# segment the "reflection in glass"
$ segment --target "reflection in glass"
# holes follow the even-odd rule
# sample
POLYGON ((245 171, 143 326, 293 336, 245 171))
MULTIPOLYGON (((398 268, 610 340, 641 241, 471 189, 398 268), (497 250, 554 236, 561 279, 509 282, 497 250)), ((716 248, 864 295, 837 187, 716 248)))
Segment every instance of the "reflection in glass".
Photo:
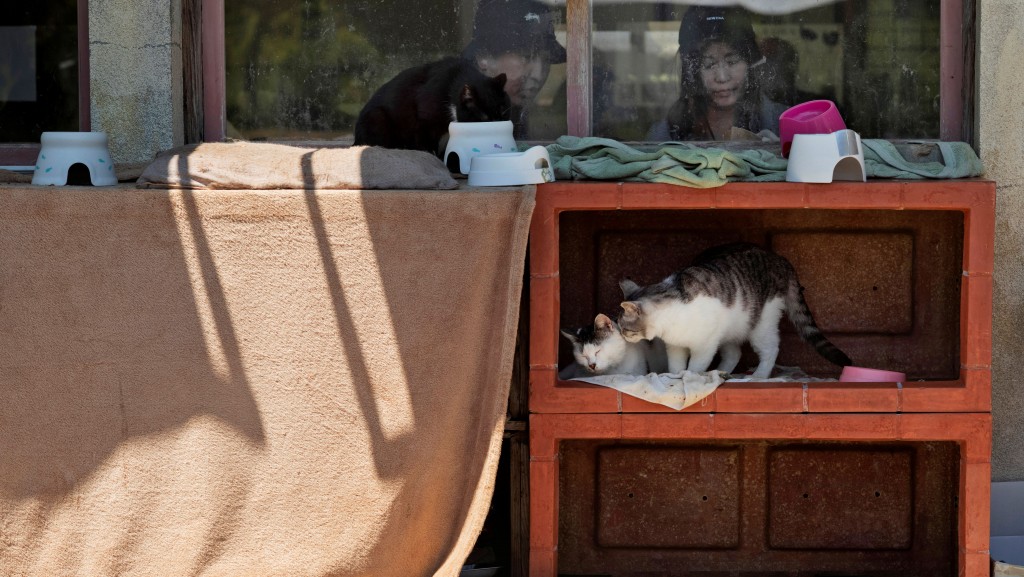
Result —
POLYGON ((416 2, 397 0, 267 0, 260 2, 225 0, 226 85, 228 133, 229 138, 332 140, 351 142, 356 117, 374 91, 404 69, 454 55, 473 57, 482 71, 491 76, 504 72, 511 80, 506 87, 519 109, 515 110, 519 138, 546 139, 565 133, 564 47, 551 45, 556 34, 564 30, 564 8, 550 8, 533 0, 478 0, 431 0, 416 2), (487 18, 475 20, 479 5, 491 12, 487 18), (515 45, 505 49, 497 45, 503 40, 515 45))
POLYGON ((939 122, 939 0, 859 0, 812 2, 763 0, 752 12, 730 5, 736 2, 702 2, 691 10, 687 3, 661 3, 593 0, 594 134, 626 140, 714 140, 771 138, 764 130, 777 134, 778 114, 793 104, 815 99, 834 100, 848 125, 866 138, 938 138, 939 122))
POLYGON ((43 131, 78 131, 79 113, 77 6, 76 0, 58 0, 42 3, 11 3, 0 12, 0 142, 38 142, 43 131))

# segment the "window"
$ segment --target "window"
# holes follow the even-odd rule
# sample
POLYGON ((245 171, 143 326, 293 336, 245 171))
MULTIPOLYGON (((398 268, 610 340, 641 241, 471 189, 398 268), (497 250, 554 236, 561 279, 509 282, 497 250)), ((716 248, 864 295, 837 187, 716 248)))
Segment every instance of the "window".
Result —
POLYGON ((961 139, 963 78, 962 0, 686 0, 662 2, 643 0, 456 0, 429 0, 412 3, 399 0, 268 0, 258 3, 224 0, 224 134, 236 138, 351 141, 356 116, 375 90, 403 69, 451 55, 465 54, 476 38, 499 33, 515 19, 481 18, 488 3, 536 2, 565 54, 549 59, 540 84, 523 107, 529 122, 517 138, 549 141, 562 134, 595 135, 630 141, 658 141, 672 139, 718 140, 755 135, 764 130, 777 132, 778 114, 790 105, 813 99, 833 99, 849 126, 866 138, 928 138, 961 139), (747 83, 741 88, 717 88, 724 101, 710 103, 716 110, 728 108, 727 92, 741 90, 748 97, 730 119, 692 119, 708 107, 709 94, 695 96, 703 76, 725 78, 742 71, 747 83), (722 20, 736 21, 750 34, 720 27, 722 20), (704 16, 698 24, 685 19, 693 12, 704 16), (719 52, 707 52, 717 42, 719 52))
POLYGON ((84 33, 87 16, 84 0, 81 5, 75 0, 56 0, 43 3, 19 3, 6 8, 0 15, 0 165, 24 166, 34 164, 40 136, 44 131, 73 131, 87 125, 88 106, 87 91, 81 89, 86 72, 83 58, 86 37, 84 33))
MULTIPOLYGON (((299 139, 351 141, 357 115, 376 89, 405 68, 464 53, 473 46, 475 26, 501 25, 496 19, 477 19, 476 1, 440 0, 413 2, 402 0, 272 0, 256 3, 228 0, 225 5, 225 34, 226 136, 250 139, 299 139)), ((564 49, 558 63, 547 63, 546 69, 530 70, 530 62, 515 63, 523 84, 533 83, 529 105, 531 138, 554 138, 565 132, 564 49)), ((556 29, 564 29, 564 7, 551 9, 535 0, 523 0, 518 4, 531 5, 550 13, 552 36, 556 29)), ((497 33, 493 30, 482 30, 477 37, 497 33)), ((487 4, 494 7, 505 0, 487 4)))
MULTIPOLYGON (((593 133, 626 140, 644 140, 674 106, 700 109, 700 95, 683 98, 688 92, 744 90, 740 79, 753 99, 751 118, 736 118, 736 127, 777 130, 777 116, 789 106, 812 99, 834 100, 848 126, 870 138, 939 138, 940 0, 853 0, 833 2, 786 1, 748 3, 754 10, 689 5, 596 0, 593 5, 593 133)), ((709 133, 686 114, 700 116, 700 110, 683 110, 675 120, 695 124, 673 134, 673 139, 724 140, 718 132, 709 133)), ((713 107, 717 99, 711 98, 704 106, 713 107)))

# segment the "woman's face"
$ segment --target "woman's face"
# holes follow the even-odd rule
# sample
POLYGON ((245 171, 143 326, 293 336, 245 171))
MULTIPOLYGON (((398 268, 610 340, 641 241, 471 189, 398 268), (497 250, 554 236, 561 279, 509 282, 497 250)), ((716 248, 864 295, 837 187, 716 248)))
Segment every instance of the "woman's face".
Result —
POLYGON ((486 75, 492 77, 502 73, 506 74, 507 80, 505 86, 505 91, 509 96, 513 105, 522 106, 528 104, 534 99, 546 80, 550 70, 550 66, 545 58, 539 57, 528 58, 517 54, 508 53, 495 57, 488 56, 477 60, 478 68, 486 75))
POLYGON ((713 42, 704 50, 700 66, 700 75, 711 106, 720 109, 730 109, 734 107, 746 88, 748 64, 740 55, 727 44, 722 42, 713 42))

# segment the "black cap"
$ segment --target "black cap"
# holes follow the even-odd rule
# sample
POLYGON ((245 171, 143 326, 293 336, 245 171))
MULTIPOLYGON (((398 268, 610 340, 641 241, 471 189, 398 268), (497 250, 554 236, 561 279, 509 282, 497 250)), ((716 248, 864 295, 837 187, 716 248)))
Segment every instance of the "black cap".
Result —
POLYGON ((756 63, 762 59, 762 55, 758 47, 748 13, 744 10, 739 8, 713 7, 692 7, 683 16, 679 31, 679 52, 684 55, 698 51, 711 41, 720 41, 729 44, 749 63, 756 63))
POLYGON ((566 61, 566 49, 556 40, 551 9, 544 4, 535 0, 480 0, 474 18, 473 38, 463 51, 463 56, 471 58, 481 53, 496 55, 507 53, 513 53, 531 56, 538 54, 546 54, 550 63, 562 63, 566 61))

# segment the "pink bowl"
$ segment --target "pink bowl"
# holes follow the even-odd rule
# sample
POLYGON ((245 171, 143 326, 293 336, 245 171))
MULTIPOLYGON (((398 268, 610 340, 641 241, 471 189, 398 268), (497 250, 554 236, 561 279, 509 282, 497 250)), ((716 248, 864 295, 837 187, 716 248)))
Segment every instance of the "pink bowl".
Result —
POLYGON ((794 134, 829 134, 839 130, 847 129, 845 123, 834 103, 829 100, 813 100, 796 105, 788 109, 781 114, 779 120, 780 137, 783 157, 788 157, 794 134))
POLYGON ((905 381, 906 377, 905 373, 892 371, 850 366, 844 367, 838 381, 845 382, 896 382, 901 383, 905 381))

